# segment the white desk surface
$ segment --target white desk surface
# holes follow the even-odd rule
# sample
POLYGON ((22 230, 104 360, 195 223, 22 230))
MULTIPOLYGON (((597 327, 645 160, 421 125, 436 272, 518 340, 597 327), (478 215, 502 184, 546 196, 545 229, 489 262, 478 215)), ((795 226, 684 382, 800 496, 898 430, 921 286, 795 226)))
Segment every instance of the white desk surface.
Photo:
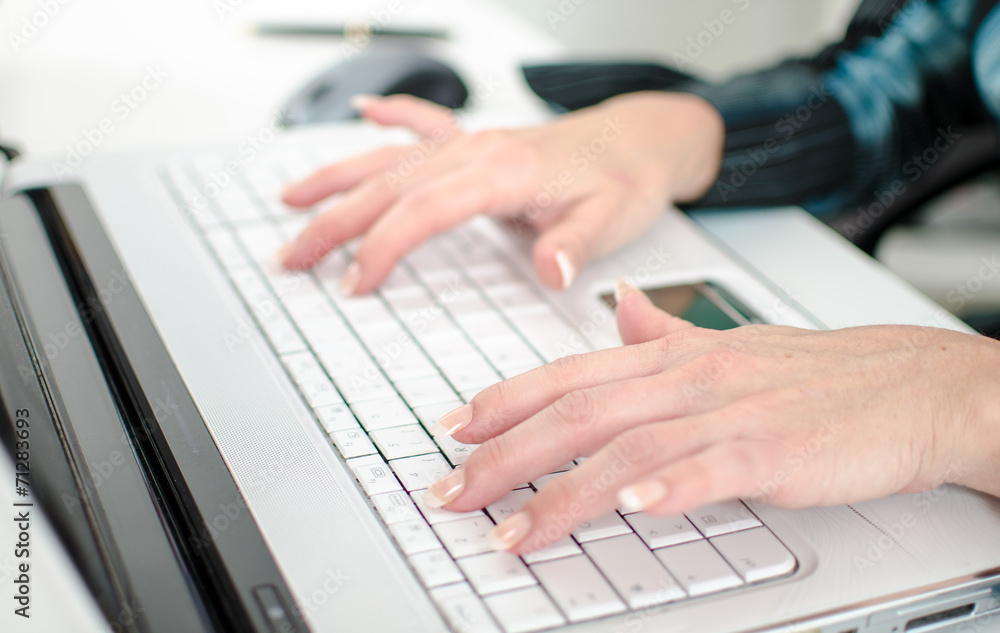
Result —
MULTIPOLYGON (((57 159, 103 118, 114 118, 115 127, 98 146, 98 152, 228 141, 256 131, 269 122, 281 101, 315 73, 343 58, 342 40, 331 38, 256 37, 248 34, 246 24, 256 19, 279 18, 343 22, 372 15, 389 2, 311 2, 307 0, 170 0, 95 0, 59 3, 59 11, 31 36, 15 43, 10 34, 24 37, 26 20, 41 21, 38 0, 0 1, 0 95, 0 128, 4 138, 21 143, 28 158, 57 159), (142 81, 151 67, 167 75, 123 119, 115 101, 142 81), (234 9, 220 16, 215 7, 229 5, 234 9)), ((833 236, 799 210, 702 217, 703 226, 759 269, 773 276, 788 294, 818 301, 826 312, 823 319, 830 326, 880 322, 909 322, 961 328, 931 303, 833 236), (859 300, 845 308, 844 295, 859 300)), ((501 121, 534 120, 544 115, 542 104, 527 91, 516 65, 519 61, 557 57, 563 50, 548 35, 524 23, 493 0, 402 0, 403 9, 392 18, 391 27, 442 25, 452 33, 448 42, 431 42, 432 48, 452 63, 474 89, 484 82, 498 87, 472 106, 478 114, 501 121)), ((39 521, 33 527, 33 617, 29 622, 14 616, 11 599, 0 600, 0 630, 30 633, 63 631, 102 632, 110 630, 80 594, 78 580, 65 570, 65 556, 49 527, 39 521)), ((0 593, 8 597, 13 575, 13 522, 0 521, 0 593)), ((9 509, 14 501, 11 485, 0 486, 0 504, 9 509)), ((13 472, 9 458, 0 454, 0 471, 13 472)))

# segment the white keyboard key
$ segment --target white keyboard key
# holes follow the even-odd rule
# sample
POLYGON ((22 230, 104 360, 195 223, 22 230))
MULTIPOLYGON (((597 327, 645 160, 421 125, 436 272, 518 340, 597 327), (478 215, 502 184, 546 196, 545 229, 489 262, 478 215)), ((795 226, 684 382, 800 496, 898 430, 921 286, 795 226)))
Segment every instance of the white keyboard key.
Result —
MULTIPOLYGON (((436 338, 420 342, 431 361, 445 373, 450 369, 456 371, 461 368, 462 364, 470 362, 484 362, 481 354, 460 332, 446 337, 436 338)), ((458 391, 463 390, 452 383, 458 391)))
POLYGON ((439 365, 446 377, 456 391, 462 392, 470 390, 479 390, 501 381, 500 377, 487 361, 479 357, 471 357, 439 365))
POLYGON ((384 522, 388 525, 410 520, 421 519, 420 513, 407 493, 403 491, 396 491, 372 496, 371 499, 384 522))
POLYGON ((413 345, 412 339, 399 322, 394 321, 387 323, 379 322, 371 323, 363 322, 354 324, 354 329, 357 335, 376 358, 381 354, 384 356, 383 360, 388 360, 390 352, 401 350, 403 344, 413 345))
POLYGON ((297 331, 288 319, 280 314, 275 314, 260 323, 265 335, 279 355, 302 351, 306 349, 306 345, 297 331))
POLYGON ((247 263, 247 258, 235 237, 229 231, 222 229, 213 229, 205 232, 205 236, 214 252, 224 267, 229 268, 247 263))
POLYGON ((703 540, 655 550, 655 553, 671 573, 692 597, 720 591, 742 585, 743 581, 707 541, 703 540))
POLYGON ((487 597, 484 600, 506 633, 527 633, 538 630, 558 627, 565 624, 565 620, 546 593, 538 586, 487 597))
POLYGON ((336 431, 330 435, 343 458, 349 459, 366 455, 373 455, 377 453, 376 448, 365 433, 360 429, 348 429, 350 430, 336 431))
POLYGON ((656 516, 643 513, 625 515, 625 519, 643 540, 649 548, 654 549, 702 539, 701 535, 684 515, 656 516))
POLYGON ((249 267, 239 267, 229 271, 230 277, 240 294, 246 301, 252 313, 268 314, 276 309, 277 305, 273 300, 272 293, 256 271, 249 267))
MULTIPOLYGON (((472 323, 483 321, 506 324, 493 305, 484 299, 478 290, 470 287, 466 291, 456 294, 454 301, 447 303, 446 307, 457 323, 465 330, 472 323)), ((508 326, 509 333, 513 331, 508 326)))
POLYGON ((431 596, 440 607, 450 627, 458 633, 501 633, 485 608, 481 600, 466 583, 458 583, 430 590, 431 596))
POLYGON ((422 583, 429 588, 437 587, 463 581, 464 577, 454 562, 443 548, 410 555, 409 559, 422 583))
POLYGON ((362 374, 356 374, 348 376, 333 376, 338 388, 347 402, 353 404, 387 397, 395 394, 395 390, 383 375, 374 371, 369 371, 362 374))
POLYGON ((385 280, 380 285, 377 292, 387 299, 391 303, 392 299, 399 297, 410 296, 417 294, 423 294, 423 289, 419 283, 414 279, 405 266, 396 266, 385 280))
POLYGON ((426 551, 439 550, 441 545, 429 526, 421 518, 392 524, 388 526, 406 556, 426 551))
POLYGON ((243 190, 237 182, 231 182, 228 187, 222 188, 220 194, 216 197, 215 202, 229 221, 235 223, 261 218, 264 214, 263 208, 243 190))
POLYGON ((474 339, 488 360, 497 368, 518 367, 526 366, 534 363, 540 365, 542 361, 537 354, 520 336, 512 335, 512 336, 481 341, 478 339, 474 339))
POLYGON ((547 362, 551 362, 565 356, 591 351, 589 346, 580 334, 567 325, 553 312, 543 312, 518 315, 514 320, 514 325, 547 362))
POLYGON ((518 489, 510 492, 486 508, 487 512, 497 524, 501 523, 522 508, 534 495, 534 491, 527 489, 518 489))
POLYGON ((459 394, 463 402, 467 403, 474 399, 478 394, 485 390, 486 387, 482 388, 463 391, 459 394))
POLYGON ((636 535, 626 535, 584 544, 583 548, 597 566, 601 570, 621 596, 625 598, 631 609, 641 609, 685 598, 685 593, 654 555, 636 535))
POLYGON ((351 403, 351 408, 363 427, 369 432, 392 427, 414 424, 418 421, 410 410, 397 395, 392 394, 381 398, 359 402, 351 403))
POLYGON ((200 189, 193 184, 183 166, 179 164, 171 164, 163 166, 182 201, 182 206, 185 212, 191 216, 197 224, 206 229, 217 226, 221 223, 221 219, 214 212, 211 207, 202 205, 197 209, 192 203, 200 194, 200 189))
POLYGON ((391 462, 393 470, 402 482, 407 491, 413 491, 427 489, 434 483, 452 470, 441 454, 429 454, 395 460, 391 462))
POLYGON ((439 375, 433 375, 422 377, 395 381, 395 387, 411 408, 420 407, 443 402, 449 402, 454 400, 456 396, 455 392, 444 378, 439 375))
POLYGON ((719 535, 760 526, 761 522, 756 518, 744 504, 737 500, 733 500, 707 505, 687 514, 689 519, 705 536, 710 538, 719 535))
POLYGON ((459 276, 454 272, 451 264, 442 250, 433 243, 428 243, 421 246, 407 254, 404 260, 418 275, 423 277, 433 274, 442 272, 456 278, 459 276))
POLYGON ((301 294, 297 291, 283 298, 283 302, 289 315, 297 324, 305 337, 312 345, 313 337, 319 337, 318 343, 331 342, 331 339, 325 336, 332 330, 339 332, 347 332, 347 329, 325 296, 301 294))
POLYGON ((616 511, 583 523, 572 533, 574 537, 580 544, 592 541, 633 533, 630 527, 616 511))
POLYGON ((319 418, 320 422, 324 429, 329 434, 334 432, 360 428, 358 421, 347 405, 343 403, 331 405, 316 408, 314 411, 319 418))
POLYGON ((547 313, 550 309, 542 297, 538 295, 528 283, 520 283, 502 286, 495 289, 490 289, 486 291, 491 300, 507 315, 518 315, 532 313, 547 313))
POLYGON ((437 437, 435 441, 451 465, 456 467, 465 463, 465 462, 478 445, 463 444, 459 442, 452 437, 437 437))
POLYGON ((391 324, 397 324, 398 320, 379 297, 371 295, 359 297, 343 298, 339 296, 339 280, 337 281, 338 293, 334 298, 348 323, 371 325, 380 323, 391 324))
POLYGON ((570 537, 566 536, 543 549, 527 553, 523 557, 527 563, 532 564, 574 556, 581 553, 582 551, 575 541, 570 537))
MULTIPOLYGON (((480 349, 484 349, 488 345, 495 346, 495 341, 521 340, 503 317, 495 312, 484 313, 480 312, 463 312, 456 317, 456 321, 469 337, 480 349)), ((482 307, 489 309, 489 305, 483 302, 482 307)), ((465 304, 467 310, 470 304, 465 304)))
POLYGON ((259 222, 261 223, 245 224, 237 227, 236 232, 240 241, 253 259, 259 263, 269 262, 273 257, 276 251, 282 246, 283 240, 281 236, 270 222, 259 222))
POLYGON ((486 540, 494 525, 486 516, 481 516, 473 518, 441 523, 432 527, 453 558, 459 558, 493 551, 486 540))
POLYGON ((537 583, 534 577, 518 556, 507 552, 490 552, 483 554, 459 559, 458 564, 478 594, 483 595, 498 593, 528 587, 537 583))
POLYGON ((287 301, 290 296, 302 291, 303 287, 307 289, 314 285, 310 277, 305 273, 297 271, 292 271, 276 270, 273 262, 268 262, 263 269, 264 277, 270 284, 275 295, 286 308, 287 312, 287 301))
POLYGON ((515 365, 499 367, 498 368, 503 379, 508 380, 522 374, 542 366, 546 363, 540 359, 529 361, 522 365, 515 365))
POLYGON ((438 452, 438 447, 430 437, 418 423, 404 426, 395 427, 372 431, 370 436, 387 460, 391 460, 425 454, 438 452))
POLYGON ((329 379, 324 378, 317 381, 300 384, 299 386, 302 391, 305 398, 311 408, 317 408, 331 405, 342 404, 343 400, 329 379))
POLYGON ((427 506, 423 498, 427 490, 418 490, 410 493, 413 501, 428 523, 432 525, 458 520, 483 516, 483 510, 478 510, 462 513, 451 512, 441 508, 432 509, 427 506))
POLYGON ((534 486, 537 491, 541 489, 550 482, 555 479, 562 476, 564 472, 560 471, 544 475, 539 477, 531 482, 532 486, 534 486))
POLYGON ((441 417, 459 407, 463 404, 461 400, 455 399, 454 400, 426 406, 414 408, 414 413, 418 418, 424 427, 429 430, 441 417))
POLYGON ((300 352, 285 355, 281 357, 282 362, 285 366, 295 383, 298 384, 327 380, 327 376, 312 353, 308 352, 300 352))
POLYGON ((465 269, 466 274, 478 285, 487 289, 499 287, 507 285, 523 283, 523 277, 508 264, 502 261, 495 261, 487 264, 470 266, 465 269))
POLYGON ((331 362, 334 367, 352 366, 359 360, 370 360, 363 346, 356 339, 347 326, 339 321, 339 317, 329 320, 318 318, 300 322, 299 325, 305 338, 331 376, 335 376, 345 373, 344 371, 333 371, 327 366, 327 362, 331 362))
POLYGON ((397 491, 403 489, 388 465, 378 457, 370 456, 352 459, 347 459, 347 463, 358 479, 368 496, 397 491))
POLYGON ((420 292, 392 293, 385 295, 385 300, 396 314, 414 333, 418 334, 424 330, 430 320, 440 318, 439 314, 435 316, 440 310, 435 305, 434 299, 420 286, 420 292))
POLYGON ((766 528, 760 527, 728 534, 711 539, 711 542, 748 584, 785 575, 792 572, 796 566, 795 559, 785 546, 766 528))
MULTIPOLYGON (((439 371, 421 350, 417 347, 416 343, 411 342, 407 345, 402 347, 397 354, 388 353, 388 362, 383 363, 383 370, 390 380, 395 382, 415 378, 438 375, 439 371)), ((381 359, 381 355, 376 357, 381 359)))
POLYGON ((327 294, 332 297, 339 298, 340 296, 339 287, 340 281, 350 262, 341 249, 335 249, 328 254, 318 263, 312 269, 317 281, 327 294))
POLYGON ((626 607, 594 566, 592 562, 583 555, 536 564, 531 569, 571 622, 576 622, 603 617, 624 612, 626 607))

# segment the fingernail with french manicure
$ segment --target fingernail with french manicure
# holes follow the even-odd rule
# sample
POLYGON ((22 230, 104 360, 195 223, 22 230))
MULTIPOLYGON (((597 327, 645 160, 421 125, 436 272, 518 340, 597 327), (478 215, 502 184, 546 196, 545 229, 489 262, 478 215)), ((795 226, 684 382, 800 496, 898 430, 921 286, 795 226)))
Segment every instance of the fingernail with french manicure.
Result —
POLYGON ((572 284, 576 275, 576 271, 574 265, 565 251, 560 250, 556 252, 555 259, 561 275, 562 281, 562 289, 568 289, 572 284))
POLYGON ((637 287, 631 284, 623 278, 619 278, 616 285, 614 293, 616 303, 620 304, 625 297, 632 293, 641 292, 637 287))
POLYGON ((352 108, 359 112, 363 111, 366 107, 378 99, 378 96, 370 94, 356 94, 350 98, 349 102, 352 108))
POLYGON ((466 404, 448 413, 438 420, 430 429, 430 434, 435 437, 449 437, 468 426, 472 422, 473 413, 472 404, 466 404))
POLYGON ((531 527, 531 519, 527 512, 519 512, 510 517, 492 530, 487 537, 487 542, 491 548, 497 551, 506 551, 511 549, 524 539, 530 531, 531 527))
POLYGON ((458 497, 464 488, 465 481, 463 468, 459 467, 430 486, 428 490, 424 493, 423 500, 428 507, 434 509, 440 508, 458 497))
POLYGON ((667 496, 667 487, 657 480, 648 480, 622 489, 618 494, 618 498, 625 512, 636 512, 645 510, 658 504, 667 496))
POLYGON ((352 262, 348 267, 341 279, 339 289, 342 296, 347 297, 353 296, 361 279, 361 270, 360 265, 356 262, 352 262))
POLYGON ((277 265, 279 269, 284 270, 285 268, 285 262, 295 249, 296 241, 292 240, 283 245, 272 255, 272 259, 277 265))

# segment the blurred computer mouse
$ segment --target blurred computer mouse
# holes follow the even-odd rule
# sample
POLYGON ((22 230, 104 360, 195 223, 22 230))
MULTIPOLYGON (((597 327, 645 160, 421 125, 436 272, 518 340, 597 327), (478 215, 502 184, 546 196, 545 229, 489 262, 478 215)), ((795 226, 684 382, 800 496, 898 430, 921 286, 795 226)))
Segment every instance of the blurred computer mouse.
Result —
POLYGON ((351 97, 358 94, 375 94, 379 95, 408 94, 423 98, 450 108, 462 107, 468 97, 468 91, 462 79, 448 66, 440 61, 420 52, 409 50, 377 51, 372 50, 329 68, 314 78, 288 99, 282 110, 281 121, 284 126, 291 126, 334 121, 355 118, 357 114, 350 104, 351 97))

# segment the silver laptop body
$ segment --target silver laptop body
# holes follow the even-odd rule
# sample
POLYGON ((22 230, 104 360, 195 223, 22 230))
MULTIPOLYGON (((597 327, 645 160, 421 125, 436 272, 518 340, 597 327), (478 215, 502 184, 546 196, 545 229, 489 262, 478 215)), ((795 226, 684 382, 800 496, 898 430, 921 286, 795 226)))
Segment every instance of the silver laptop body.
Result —
MULTIPOLYGON (((335 297, 339 254, 303 278, 269 269, 264 248, 299 229, 305 219, 280 217, 274 187, 319 165, 402 137, 357 124, 276 135, 251 151, 244 142, 192 152, 88 158, 59 180, 45 162, 20 166, 7 177, 0 223, 7 302, 3 390, 51 417, 52 437, 39 436, 39 449, 66 455, 47 491, 34 490, 62 533, 105 615, 113 620, 131 603, 135 614, 121 630, 388 631, 800 631, 885 633, 1000 630, 1000 501, 955 486, 846 506, 796 511, 776 510, 751 499, 689 515, 677 538, 653 532, 641 517, 619 516, 568 541, 564 552, 484 573, 481 549, 464 549, 476 529, 492 526, 494 509, 473 517, 434 517, 420 511, 414 488, 462 458, 462 446, 433 446, 400 458, 415 466, 412 475, 392 458, 399 427, 375 422, 405 403, 414 434, 444 402, 410 405, 413 391, 385 392, 409 364, 381 361, 365 324, 388 314, 410 329, 420 313, 406 294, 409 283, 428 292, 449 328, 458 326, 500 379, 521 368, 505 351, 478 343, 476 324, 442 296, 448 286, 442 265, 461 272, 456 292, 475 291, 542 361, 618 344, 608 297, 622 275, 644 288, 683 288, 717 318, 817 328, 904 321, 966 331, 964 325, 905 286, 808 217, 791 210, 687 216, 671 210, 640 240, 586 269, 571 291, 555 294, 534 281, 527 236, 481 218, 409 258, 385 290, 360 301, 335 297), (337 370, 349 350, 365 349, 382 374, 352 384, 337 370), (607 558, 612 539, 641 560, 634 589, 607 558), (295 320, 299 310, 331 310, 338 318, 325 328, 295 320), (722 567, 713 581, 688 566, 705 554, 722 567), (567 573, 577 568, 599 588, 574 588, 567 573), (774 570, 755 575, 758 554, 774 570), (653 571, 652 560, 661 586, 641 586, 653 571), (304 294, 325 293, 327 308, 304 294), (254 231, 254 222, 267 222, 270 232, 254 231)), ((459 403, 481 388, 483 372, 443 373, 459 403)))

